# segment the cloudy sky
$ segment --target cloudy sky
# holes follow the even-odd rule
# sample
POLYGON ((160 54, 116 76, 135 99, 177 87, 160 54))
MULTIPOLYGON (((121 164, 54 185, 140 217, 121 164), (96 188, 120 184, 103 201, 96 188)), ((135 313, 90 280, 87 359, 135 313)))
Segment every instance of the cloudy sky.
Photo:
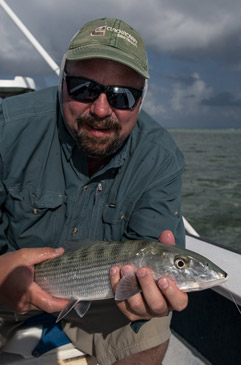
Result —
MULTIPOLYGON (((122 1, 101 0, 4 0, 8 4, 47 51, 57 64, 60 64, 62 56, 65 51, 72 36, 84 23, 92 19, 102 17, 118 17, 131 25, 142 35, 148 51, 150 74, 149 88, 144 105, 144 109, 163 125, 169 128, 241 128, 241 0, 120 0, 122 1)), ((16 75, 29 76, 36 80, 37 89, 57 84, 57 78, 46 63, 0 7, 0 78, 12 78, 16 75)))

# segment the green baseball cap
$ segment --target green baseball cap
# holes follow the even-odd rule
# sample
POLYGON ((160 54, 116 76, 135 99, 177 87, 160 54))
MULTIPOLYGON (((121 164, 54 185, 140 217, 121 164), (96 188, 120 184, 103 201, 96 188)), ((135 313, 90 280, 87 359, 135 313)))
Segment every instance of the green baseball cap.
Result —
POLYGON ((65 55, 66 59, 70 61, 75 61, 94 58, 101 58, 108 59, 119 62, 133 69, 145 78, 149 78, 147 56, 143 40, 135 30, 122 20, 110 18, 99 19, 93 20, 85 24, 75 35, 71 41, 68 50, 65 55))

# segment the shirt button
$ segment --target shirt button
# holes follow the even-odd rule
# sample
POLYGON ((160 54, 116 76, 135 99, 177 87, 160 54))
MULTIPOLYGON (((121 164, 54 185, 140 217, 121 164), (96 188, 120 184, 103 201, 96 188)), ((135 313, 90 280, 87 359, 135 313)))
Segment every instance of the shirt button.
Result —
POLYGON ((78 230, 75 226, 72 231, 72 234, 75 235, 78 231, 78 230))
POLYGON ((175 216, 178 216, 178 212, 179 214, 178 210, 175 210, 174 213, 175 216))
POLYGON ((33 209, 32 212, 35 216, 36 215, 38 214, 38 209, 33 209))
POLYGON ((88 189, 88 185, 86 185, 88 184, 84 185, 84 190, 87 190, 88 189))
POLYGON ((124 220, 125 216, 125 214, 123 212, 121 215, 121 220, 124 220))

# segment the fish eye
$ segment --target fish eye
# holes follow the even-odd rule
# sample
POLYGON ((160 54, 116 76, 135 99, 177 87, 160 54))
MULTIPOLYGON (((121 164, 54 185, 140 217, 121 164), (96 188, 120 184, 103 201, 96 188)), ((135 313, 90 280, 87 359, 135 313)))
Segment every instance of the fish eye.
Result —
POLYGON ((176 257, 174 263, 176 267, 177 268, 181 270, 186 269, 188 265, 188 262, 186 258, 182 257, 176 257))

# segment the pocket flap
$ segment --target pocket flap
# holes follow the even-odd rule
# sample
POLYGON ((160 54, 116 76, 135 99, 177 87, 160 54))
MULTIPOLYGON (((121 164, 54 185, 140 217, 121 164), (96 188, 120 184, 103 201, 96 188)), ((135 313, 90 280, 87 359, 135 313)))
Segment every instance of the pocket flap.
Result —
POLYGON ((29 205, 33 206, 37 208, 55 208, 61 205, 63 200, 63 195, 57 193, 46 191, 39 189, 34 190, 30 188, 30 189, 26 188, 22 189, 16 188, 10 188, 9 190, 9 194, 12 198, 16 200, 20 200, 29 205))

